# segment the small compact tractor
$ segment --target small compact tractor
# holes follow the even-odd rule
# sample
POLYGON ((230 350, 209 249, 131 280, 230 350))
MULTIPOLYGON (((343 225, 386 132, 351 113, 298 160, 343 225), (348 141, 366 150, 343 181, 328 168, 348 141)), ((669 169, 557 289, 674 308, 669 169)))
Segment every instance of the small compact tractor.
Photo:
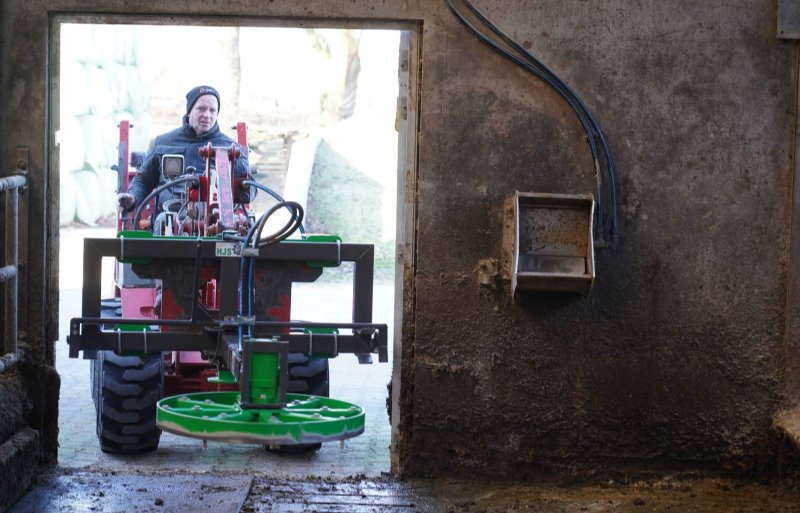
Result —
MULTIPOLYGON (((117 453, 137 453, 157 449, 162 430, 199 439, 250 442, 276 448, 318 448, 322 442, 343 440, 363 433, 366 415, 362 407, 328 397, 328 359, 343 353, 355 353, 361 363, 372 363, 371 354, 378 354, 380 363, 388 361, 386 324, 372 324, 373 245, 343 243, 338 236, 305 234, 302 228, 303 208, 251 179, 233 176, 238 147, 220 148, 208 146, 200 149, 206 169, 185 168, 183 155, 164 155, 161 166, 165 181, 132 214, 120 213, 117 237, 84 239, 82 317, 71 319, 68 340, 71 356, 91 359, 91 387, 97 415, 97 432, 102 450, 117 453), (352 323, 295 321, 290 317, 292 282, 314 282, 326 268, 340 266, 344 261, 353 263, 352 323), (115 298, 101 299, 103 257, 115 258, 115 298), (267 191, 277 202, 258 218, 250 211, 248 200, 255 189, 267 191), (158 201, 163 192, 170 191, 171 200, 158 201), (266 228, 280 218, 277 230, 266 228)), ((141 160, 141 153, 129 159, 128 122, 120 123, 119 191, 123 193, 141 160)), ((240 147, 247 147, 244 125, 238 125, 240 147)))

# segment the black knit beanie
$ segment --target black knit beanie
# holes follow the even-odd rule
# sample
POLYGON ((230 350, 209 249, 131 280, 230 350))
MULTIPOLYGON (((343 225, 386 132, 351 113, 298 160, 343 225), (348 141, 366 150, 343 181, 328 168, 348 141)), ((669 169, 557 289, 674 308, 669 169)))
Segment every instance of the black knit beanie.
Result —
POLYGON ((217 90, 210 86, 197 86, 189 91, 186 95, 186 114, 189 114, 197 100, 201 96, 209 94, 215 96, 218 101, 218 111, 221 110, 221 103, 220 96, 217 90))

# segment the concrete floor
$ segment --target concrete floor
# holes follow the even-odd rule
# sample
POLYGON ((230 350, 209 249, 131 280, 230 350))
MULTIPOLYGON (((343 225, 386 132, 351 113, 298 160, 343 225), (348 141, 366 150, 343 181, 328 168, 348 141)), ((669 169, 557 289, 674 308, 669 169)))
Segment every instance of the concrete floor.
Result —
POLYGON ((228 473, 220 472, 196 474, 183 471, 81 471, 59 469, 40 477, 33 490, 14 506, 8 513, 119 513, 140 512, 289 513, 310 512, 372 513, 383 512, 422 513, 573 513, 586 512, 621 513, 797 513, 800 509, 800 494, 785 488, 716 478, 664 477, 653 480, 560 487, 546 484, 509 484, 448 480, 421 480, 399 481, 388 478, 367 478, 363 477, 286 479, 257 473, 228 473))
MULTIPOLYGON (((89 361, 80 359, 69 359, 66 341, 69 319, 80 314, 82 238, 114 236, 111 230, 65 229, 61 231, 60 320, 60 334, 57 346, 57 368, 62 380, 59 408, 59 466, 66 469, 161 471, 190 469, 195 472, 267 472, 271 475, 296 477, 317 476, 345 477, 353 475, 378 476, 389 470, 390 427, 385 407, 386 387, 391 375, 391 363, 378 364, 359 365, 354 355, 343 355, 331 360, 331 396, 361 405, 367 409, 365 434, 346 442, 343 447, 336 443, 324 444, 321 451, 292 455, 268 453, 259 445, 210 442, 204 450, 201 441, 163 433, 158 451, 133 457, 109 455, 100 451, 95 432, 94 408, 89 389, 89 361)), ((329 284, 297 284, 293 290, 293 318, 323 321, 350 321, 351 287, 349 283, 329 284)), ((391 284, 376 284, 373 318, 377 322, 385 322, 391 326, 393 318, 393 288, 391 284)))

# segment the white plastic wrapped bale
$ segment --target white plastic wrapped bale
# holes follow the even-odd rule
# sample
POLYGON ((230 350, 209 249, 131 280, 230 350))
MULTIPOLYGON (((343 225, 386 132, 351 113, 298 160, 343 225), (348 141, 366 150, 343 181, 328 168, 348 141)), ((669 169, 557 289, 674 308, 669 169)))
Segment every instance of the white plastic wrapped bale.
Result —
MULTIPOLYGON (((105 132, 114 130, 114 126, 103 126, 102 121, 107 118, 91 115, 86 115, 77 118, 81 126, 84 140, 85 161, 91 169, 98 169, 104 167, 109 167, 117 162, 115 157, 109 161, 109 153, 106 147, 108 143, 105 132)), ((115 148, 116 144, 111 147, 115 148)))
POLYGON ((130 27, 129 34, 130 38, 128 48, 128 53, 126 63, 133 66, 137 66, 142 62, 141 55, 141 46, 140 41, 141 27, 137 26, 138 27, 130 27))
POLYGON ((115 112, 112 117, 115 127, 113 148, 118 148, 119 134, 118 128, 121 121, 125 120, 129 122, 131 127, 129 133, 129 143, 130 145, 129 152, 135 151, 146 152, 148 149, 149 143, 148 139, 149 135, 149 124, 146 115, 136 114, 130 111, 115 112))
POLYGON ((114 93, 113 106, 115 112, 123 111, 128 109, 129 97, 129 83, 127 79, 127 66, 119 63, 114 63, 109 72, 109 81, 114 93))
POLYGON ((103 116, 109 115, 114 111, 115 103, 114 93, 111 88, 111 83, 109 79, 109 71, 110 67, 104 68, 88 65, 86 66, 89 83, 89 88, 91 92, 91 99, 90 110, 92 114, 103 116))
POLYGON ((151 131, 151 125, 148 118, 145 116, 140 116, 139 121, 135 123, 134 128, 131 133, 131 147, 132 151, 147 152, 150 148, 152 141, 150 137, 151 131))
POLYGON ((127 62, 127 56, 128 52, 127 45, 129 31, 130 27, 126 26, 116 26, 114 28, 112 46, 113 44, 113 63, 125 65, 127 62))
POLYGON ((119 30, 119 26, 109 25, 93 25, 94 47, 93 51, 95 59, 94 62, 98 67, 109 69, 114 61, 115 53, 115 33, 119 30))
POLYGON ((85 67, 76 60, 62 60, 61 65, 60 100, 60 115, 62 120, 66 117, 71 117, 88 114, 90 107, 90 91, 85 67))
POLYGON ((73 172, 73 176, 75 180, 76 190, 76 220, 90 226, 95 226, 96 222, 99 217, 99 210, 97 200, 100 190, 97 173, 93 170, 89 169, 84 169, 73 172))
MULTIPOLYGON (((105 167, 110 167, 111 165, 118 164, 119 125, 114 114, 101 118, 97 118, 98 126, 98 131, 99 137, 98 141, 105 153, 104 165, 92 166, 96 170, 105 167)), ((91 161, 89 164, 94 165, 91 161)))
POLYGON ((76 212, 76 186, 72 173, 62 173, 60 177, 59 219, 59 224, 63 226, 70 223, 75 220, 76 212))
POLYGON ((128 110, 137 114, 145 112, 147 108, 147 97, 146 86, 142 78, 141 70, 135 66, 129 66, 126 68, 129 98, 128 99, 128 110))
POLYGON ((106 217, 116 212, 116 204, 117 172, 109 168, 104 168, 99 170, 97 174, 98 194, 96 198, 97 208, 97 213, 99 217, 106 217))
POLYGON ((78 61, 82 63, 93 62, 94 56, 94 38, 92 25, 82 24, 67 23, 61 25, 61 58, 62 62, 78 61))
POLYGON ((58 134, 57 143, 58 141, 60 174, 63 175, 68 172, 83 168, 86 162, 85 156, 84 139, 82 128, 80 123, 77 118, 69 116, 62 116, 60 121, 61 125, 58 134))

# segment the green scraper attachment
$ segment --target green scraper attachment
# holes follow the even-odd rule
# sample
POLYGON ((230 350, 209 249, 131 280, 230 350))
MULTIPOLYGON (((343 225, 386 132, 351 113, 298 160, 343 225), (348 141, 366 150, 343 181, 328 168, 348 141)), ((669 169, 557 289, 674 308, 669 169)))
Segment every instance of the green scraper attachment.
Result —
MULTIPOLYGON (((242 372, 238 375, 241 391, 195 393, 165 398, 157 403, 157 424, 162 430, 179 435, 210 440, 256 443, 266 445, 285 445, 310 444, 343 440, 363 434, 365 423, 365 410, 356 405, 332 398, 286 393, 288 344, 275 339, 253 339, 245 338, 242 345, 242 372)), ((212 381, 229 383, 236 373, 221 370, 218 378, 212 381)))

